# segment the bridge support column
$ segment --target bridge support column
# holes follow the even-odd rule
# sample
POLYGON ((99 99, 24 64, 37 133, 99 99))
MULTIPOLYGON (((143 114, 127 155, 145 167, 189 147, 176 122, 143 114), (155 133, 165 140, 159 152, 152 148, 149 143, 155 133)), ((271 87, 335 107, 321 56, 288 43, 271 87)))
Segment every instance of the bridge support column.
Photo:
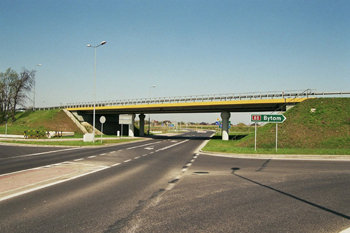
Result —
POLYGON ((130 125, 129 123, 129 129, 128 136, 133 137, 134 137, 134 124, 135 114, 131 114, 132 118, 132 121, 130 125))
POLYGON ((222 113, 221 111, 222 125, 222 140, 229 140, 229 119, 231 114, 230 113, 230 112, 223 111, 222 113))
POLYGON ((145 120, 144 122, 145 118, 145 113, 144 115, 143 113, 139 115, 140 123, 140 127, 139 132, 140 130, 139 136, 144 136, 144 132, 145 120))

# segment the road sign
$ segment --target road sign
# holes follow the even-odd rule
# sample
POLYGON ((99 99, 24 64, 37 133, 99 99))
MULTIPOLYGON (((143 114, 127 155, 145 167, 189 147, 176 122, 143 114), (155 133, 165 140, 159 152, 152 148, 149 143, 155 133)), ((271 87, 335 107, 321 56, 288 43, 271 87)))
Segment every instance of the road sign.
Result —
MULTIPOLYGON (((218 128, 222 128, 222 121, 217 121, 214 123, 218 126, 220 127, 218 128)), ((230 120, 228 125, 230 130, 231 125, 231 121, 230 120)))
POLYGON ((261 115, 253 114, 255 115, 251 115, 251 121, 254 122, 262 122, 277 123, 281 123, 285 121, 286 119, 286 117, 282 114, 275 114, 261 115))
POLYGON ((132 115, 126 114, 120 114, 119 117, 119 124, 132 124, 132 115))
POLYGON ((100 123, 104 124, 106 121, 106 120, 105 116, 101 116, 100 119, 100 123))

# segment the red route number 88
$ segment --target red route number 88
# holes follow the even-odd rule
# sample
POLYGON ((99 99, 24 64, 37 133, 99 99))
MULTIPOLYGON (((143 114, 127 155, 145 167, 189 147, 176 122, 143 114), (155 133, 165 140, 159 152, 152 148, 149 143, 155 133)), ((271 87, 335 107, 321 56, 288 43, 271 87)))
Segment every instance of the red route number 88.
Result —
POLYGON ((252 115, 251 118, 252 121, 260 121, 261 119, 261 115, 252 115))

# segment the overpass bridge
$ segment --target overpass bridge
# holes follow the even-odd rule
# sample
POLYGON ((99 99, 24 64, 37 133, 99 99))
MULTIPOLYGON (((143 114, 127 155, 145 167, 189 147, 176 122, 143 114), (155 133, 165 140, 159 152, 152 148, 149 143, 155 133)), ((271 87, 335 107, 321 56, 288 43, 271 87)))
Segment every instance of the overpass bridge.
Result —
POLYGON ((221 112, 223 127, 223 140, 228 140, 228 124, 231 112, 276 112, 274 111, 282 112, 286 111, 293 106, 309 98, 323 97, 333 95, 345 95, 350 94, 350 92, 319 92, 309 89, 302 91, 256 92, 232 94, 202 95, 190 96, 150 98, 146 99, 119 100, 113 101, 83 102, 85 103, 70 103, 64 107, 82 121, 92 122, 91 117, 95 108, 96 116, 106 116, 108 122, 114 121, 115 126, 109 125, 109 127, 116 128, 120 128, 118 115, 123 114, 130 114, 132 117, 132 122, 129 126, 129 136, 134 136, 134 119, 136 114, 139 114, 140 122, 140 136, 144 136, 145 114, 178 113, 204 113, 221 112))

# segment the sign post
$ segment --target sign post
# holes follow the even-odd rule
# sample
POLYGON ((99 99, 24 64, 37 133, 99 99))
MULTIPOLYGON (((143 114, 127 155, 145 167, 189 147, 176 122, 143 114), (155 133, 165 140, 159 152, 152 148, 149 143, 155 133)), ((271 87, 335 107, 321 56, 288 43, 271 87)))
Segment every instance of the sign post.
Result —
POLYGON ((102 143, 102 139, 103 129, 103 125, 106 121, 106 120, 105 116, 101 116, 100 118, 101 128, 101 145, 102 143))
POLYGON ((283 123, 286 119, 286 117, 282 114, 255 114, 251 115, 251 121, 254 122, 255 122, 255 150, 256 152, 257 136, 257 122, 263 122, 272 123, 276 123, 276 150, 277 152, 278 138, 278 123, 283 123))

